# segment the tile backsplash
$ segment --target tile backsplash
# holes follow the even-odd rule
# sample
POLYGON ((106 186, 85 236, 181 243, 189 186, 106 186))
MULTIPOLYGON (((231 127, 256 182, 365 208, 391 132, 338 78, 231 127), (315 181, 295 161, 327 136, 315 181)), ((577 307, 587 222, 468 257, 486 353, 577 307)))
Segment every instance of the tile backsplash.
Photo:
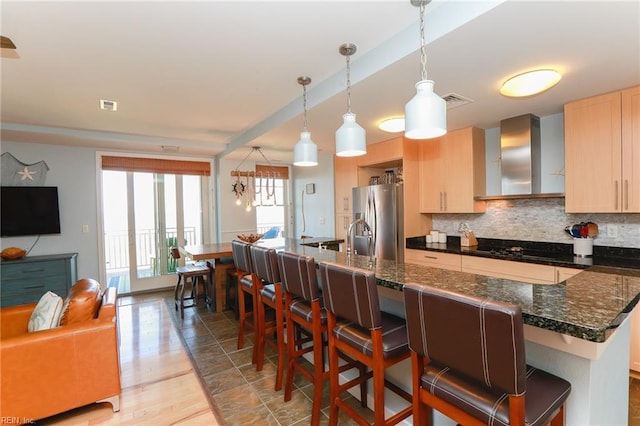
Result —
POLYGON ((572 239, 563 231, 567 225, 589 221, 597 223, 599 227, 599 234, 594 241, 594 245, 633 248, 640 248, 640 214, 569 214, 564 211, 564 198, 551 198, 547 199, 497 200, 488 201, 485 214, 432 214, 433 228, 445 232, 449 235, 458 236, 458 229, 461 222, 467 222, 477 237, 488 238, 551 242, 571 244, 572 239))

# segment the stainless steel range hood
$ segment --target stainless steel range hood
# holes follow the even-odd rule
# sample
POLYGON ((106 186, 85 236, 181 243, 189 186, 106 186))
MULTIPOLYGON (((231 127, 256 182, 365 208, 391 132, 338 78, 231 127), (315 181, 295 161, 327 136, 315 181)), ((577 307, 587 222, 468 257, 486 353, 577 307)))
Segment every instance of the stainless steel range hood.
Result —
POLYGON ((500 121, 501 171, 501 195, 496 195, 473 197, 477 200, 517 199, 522 198, 553 198, 564 197, 563 193, 541 193, 541 147, 540 118, 532 114, 525 114, 500 121))
POLYGON ((522 115, 500 121, 501 171, 502 195, 524 195, 541 193, 540 163, 541 159, 540 142, 540 118, 531 114, 522 115))

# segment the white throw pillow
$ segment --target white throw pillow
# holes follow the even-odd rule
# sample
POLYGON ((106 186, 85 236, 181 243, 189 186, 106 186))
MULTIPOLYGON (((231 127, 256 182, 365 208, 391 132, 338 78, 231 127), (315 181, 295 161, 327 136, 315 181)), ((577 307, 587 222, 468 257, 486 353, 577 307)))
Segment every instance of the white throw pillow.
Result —
POLYGON ((42 296, 31 315, 28 325, 28 332, 33 332, 58 327, 62 311, 63 304, 64 300, 53 292, 49 291, 42 296))

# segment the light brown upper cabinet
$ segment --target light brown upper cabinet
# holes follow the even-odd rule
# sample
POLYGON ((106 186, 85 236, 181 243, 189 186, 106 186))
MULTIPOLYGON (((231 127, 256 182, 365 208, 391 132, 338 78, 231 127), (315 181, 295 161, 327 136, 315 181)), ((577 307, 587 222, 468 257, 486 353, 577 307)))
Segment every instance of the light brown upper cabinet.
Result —
POLYGON ((447 133, 444 137, 420 141, 419 164, 420 213, 480 213, 485 211, 486 202, 473 200, 475 196, 485 195, 486 187, 485 152, 485 137, 484 130, 476 127, 469 127, 447 133))
POLYGON ((358 182, 357 157, 335 157, 334 164, 334 187, 336 216, 335 223, 336 238, 346 238, 347 228, 351 222, 352 210, 352 188, 358 186, 358 182))
POLYGON ((588 213, 640 213, 640 86, 585 99, 566 104, 564 109, 565 119, 565 210, 571 213, 583 212, 588 213))

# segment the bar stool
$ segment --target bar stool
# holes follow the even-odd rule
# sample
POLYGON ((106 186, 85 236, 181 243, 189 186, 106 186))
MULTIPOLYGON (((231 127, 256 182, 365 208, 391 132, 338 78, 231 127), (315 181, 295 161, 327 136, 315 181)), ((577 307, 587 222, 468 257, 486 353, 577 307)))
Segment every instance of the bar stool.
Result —
MULTIPOLYGON (((412 399, 408 393, 384 378, 385 369, 410 357, 405 322, 402 318, 380 311, 376 279, 373 272, 326 262, 320 262, 320 275, 323 285, 323 297, 327 312, 329 365, 331 389, 330 425, 336 425, 338 420, 338 410, 341 409, 359 424, 368 424, 364 418, 341 399, 341 394, 356 384, 361 384, 369 378, 373 377, 374 425, 394 425, 413 414, 411 405, 385 420, 385 387, 397 394, 410 403, 412 399), (346 354, 371 369, 366 375, 357 377, 343 384, 339 384, 338 351, 346 354)), ((360 402, 366 406, 366 399, 360 402)))
POLYGON ((467 425, 543 425, 550 421, 552 425, 564 425, 564 406, 571 389, 570 383, 546 372, 526 365, 521 307, 416 284, 406 284, 403 289, 412 362, 413 400, 413 424, 433 424, 432 408, 460 423, 467 425))
POLYGON ((324 347, 326 342, 323 336, 327 329, 327 318, 318 284, 315 258, 287 252, 280 252, 277 256, 282 279, 282 284, 285 297, 285 309, 287 336, 287 346, 288 362, 284 398, 285 402, 291 400, 293 387, 294 370, 301 374, 314 385, 314 392, 311 425, 319 425, 321 406, 323 381, 328 377, 328 371, 325 371, 324 358, 324 347), (299 361, 301 356, 313 351, 313 372, 308 371, 299 361), (311 338, 294 333, 296 326, 305 329, 311 338))
MULTIPOLYGON (((238 303, 238 309, 239 325, 237 349, 243 349, 244 341, 245 328, 248 327, 252 329, 256 332, 256 321, 255 310, 257 295, 254 290, 252 276, 251 278, 252 265, 250 248, 250 244, 236 240, 232 241, 232 253, 235 270, 234 274, 237 281, 237 288, 236 292, 238 303), (252 302, 251 311, 246 305, 246 299, 247 295, 252 302)), ((253 358, 252 360, 254 364, 256 360, 256 349, 254 344, 253 358)))
MULTIPOLYGON (((175 309, 180 311, 181 318, 184 318, 184 309, 197 306, 197 301, 200 297, 198 287, 199 282, 202 282, 204 294, 203 297, 207 301, 207 288, 205 280, 209 273, 208 266, 197 263, 190 263, 183 266, 177 266, 176 271, 178 278, 174 291, 175 309), (190 279, 191 285, 191 295, 185 298, 185 287, 190 279), (189 304, 185 304, 185 301, 193 301, 189 304)), ((171 257, 177 262, 180 258, 180 253, 178 247, 171 247, 170 250, 171 257)))
POLYGON ((272 346, 278 354, 275 388, 275 392, 281 390, 282 385, 286 348, 284 337, 284 301, 281 286, 280 272, 275 249, 252 245, 251 249, 253 287, 257 290, 257 306, 253 309, 257 312, 256 331, 256 339, 254 343, 256 350, 256 370, 261 371, 264 363, 265 349, 266 344, 272 346), (274 333, 276 334, 275 342, 266 337, 274 333))

